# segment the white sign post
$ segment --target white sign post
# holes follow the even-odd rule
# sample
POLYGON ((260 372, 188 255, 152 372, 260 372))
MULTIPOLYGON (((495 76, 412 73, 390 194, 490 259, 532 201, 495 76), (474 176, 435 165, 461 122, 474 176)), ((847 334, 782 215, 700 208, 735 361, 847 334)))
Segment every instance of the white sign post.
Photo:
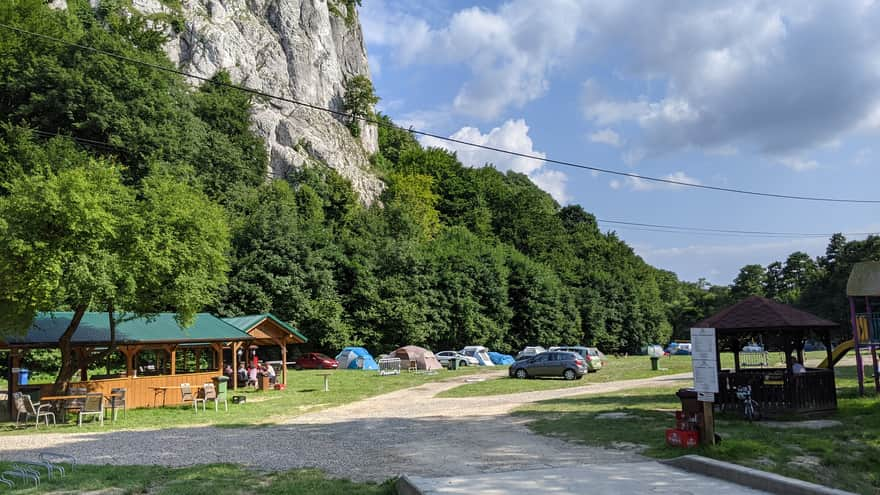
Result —
POLYGON ((698 399, 703 405, 703 427, 700 432, 702 443, 714 446, 714 421, 713 410, 714 394, 719 391, 718 380, 718 371, 716 336, 716 330, 712 328, 691 328, 692 361, 694 381, 694 387, 698 394, 698 399))
POLYGON ((714 328, 691 328, 692 360, 694 379, 694 388, 699 393, 709 393, 714 394, 719 391, 718 384, 718 375, 716 341, 716 333, 714 328))

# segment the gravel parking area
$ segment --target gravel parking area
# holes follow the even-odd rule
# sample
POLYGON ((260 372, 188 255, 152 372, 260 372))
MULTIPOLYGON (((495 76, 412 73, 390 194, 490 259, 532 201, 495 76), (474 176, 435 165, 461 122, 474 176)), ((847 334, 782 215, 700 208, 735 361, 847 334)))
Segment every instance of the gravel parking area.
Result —
POLYGON ((138 464, 177 466, 221 462, 232 462, 260 469, 320 468, 333 475, 356 480, 381 481, 402 473, 426 477, 444 476, 451 473, 462 475, 518 469, 560 467, 586 463, 615 463, 644 461, 642 457, 630 450, 615 450, 577 445, 530 433, 523 419, 506 414, 519 405, 540 400, 586 394, 595 394, 662 384, 671 385, 689 379, 689 374, 591 385, 575 388, 477 398, 434 398, 438 392, 460 385, 465 379, 432 383, 293 418, 278 425, 233 428, 195 427, 155 430, 6 436, 0 446, 0 460, 33 458, 41 450, 62 451, 76 456, 81 463, 125 465, 138 464))

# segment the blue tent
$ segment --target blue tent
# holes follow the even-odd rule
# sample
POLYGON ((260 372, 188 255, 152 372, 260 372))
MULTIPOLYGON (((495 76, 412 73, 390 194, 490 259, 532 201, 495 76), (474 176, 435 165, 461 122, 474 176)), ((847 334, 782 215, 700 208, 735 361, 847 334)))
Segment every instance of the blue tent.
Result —
POLYGON ((515 359, 510 355, 490 351, 488 354, 492 362, 497 365, 510 365, 514 363, 515 359))
POLYGON ((366 349, 362 347, 346 347, 335 357, 339 364, 339 369, 352 369, 375 370, 379 370, 379 366, 374 359, 366 349))

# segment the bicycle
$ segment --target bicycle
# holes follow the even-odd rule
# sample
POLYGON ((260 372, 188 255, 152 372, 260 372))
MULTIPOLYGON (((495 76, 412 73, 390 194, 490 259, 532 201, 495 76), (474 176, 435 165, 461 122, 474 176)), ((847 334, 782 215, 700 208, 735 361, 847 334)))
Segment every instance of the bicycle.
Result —
POLYGON ((743 404, 743 413, 745 418, 750 422, 760 420, 761 418, 760 405, 751 397, 751 386, 747 385, 737 387, 736 392, 737 397, 743 404))

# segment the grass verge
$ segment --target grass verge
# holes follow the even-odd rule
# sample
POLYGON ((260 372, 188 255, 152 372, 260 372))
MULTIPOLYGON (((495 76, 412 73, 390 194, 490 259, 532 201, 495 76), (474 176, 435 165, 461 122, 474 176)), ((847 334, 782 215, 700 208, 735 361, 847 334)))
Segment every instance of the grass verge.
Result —
POLYGON ((862 398, 856 396, 855 367, 842 367, 838 371, 839 411, 829 418, 840 422, 839 426, 816 430, 803 427, 773 428, 766 421, 750 424, 734 415, 722 415, 716 422, 716 429, 723 437, 721 444, 714 447, 702 447, 685 451, 665 445, 665 430, 674 426, 674 411, 681 407, 674 393, 677 388, 656 388, 631 390, 610 395, 587 396, 546 401, 521 408, 515 413, 535 420, 529 425, 535 432, 595 446, 638 449, 647 456, 657 458, 671 458, 687 453, 693 453, 846 490, 867 494, 880 493, 880 472, 877 462, 880 457, 880 397, 873 395, 862 398))
MULTIPOLYGON (((328 478, 319 470, 305 469, 277 472, 262 472, 252 471, 232 464, 217 464, 182 468, 171 468, 155 466, 77 466, 64 477, 55 476, 51 481, 43 474, 39 488, 24 486, 24 481, 17 481, 13 494, 60 493, 127 494, 133 493, 202 495, 248 494, 253 493, 272 494, 334 495, 339 494, 390 495, 394 493, 391 479, 383 484, 361 483, 328 478)), ((0 469, 7 470, 11 463, 0 463, 0 469)))

